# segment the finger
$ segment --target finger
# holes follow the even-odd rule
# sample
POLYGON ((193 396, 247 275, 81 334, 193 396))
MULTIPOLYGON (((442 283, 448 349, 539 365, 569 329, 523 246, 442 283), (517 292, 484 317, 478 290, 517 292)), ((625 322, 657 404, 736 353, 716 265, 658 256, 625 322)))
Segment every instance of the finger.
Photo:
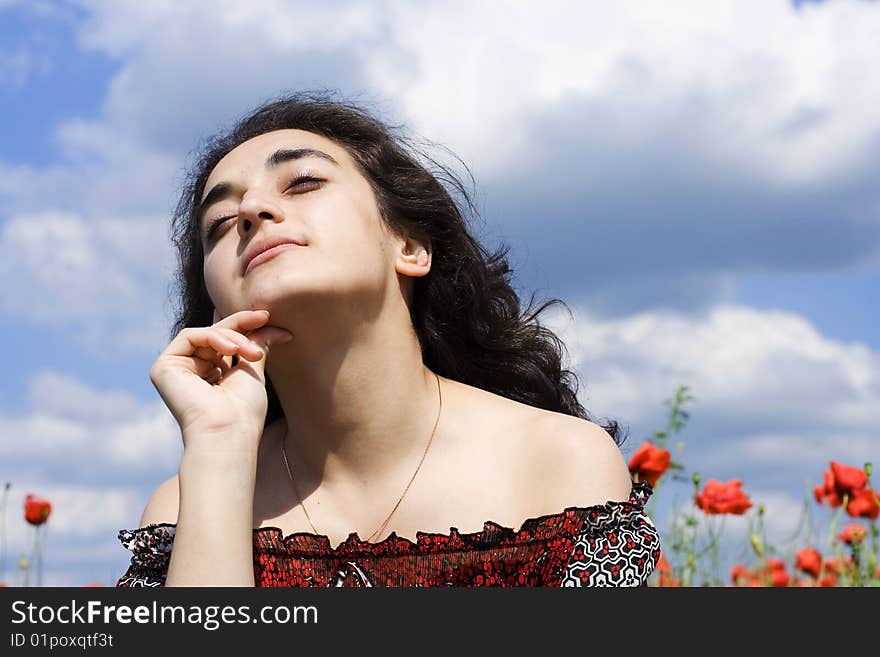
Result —
POLYGON ((240 349, 240 343, 232 336, 224 335, 223 331, 208 327, 190 327, 182 330, 166 348, 164 355, 179 356, 193 356, 207 360, 216 361, 217 354, 224 355, 231 355, 240 349))
MULTIPOLYGON (((269 313, 267 310, 243 310, 231 314, 226 317, 217 320, 212 326, 216 328, 229 328, 244 333, 255 329, 263 325, 268 321, 269 313)), ((215 316, 219 317, 219 313, 215 310, 215 316)))
MULTIPOLYGON (((250 360, 258 360, 262 354, 262 348, 247 336, 232 329, 226 328, 212 328, 211 330, 218 332, 221 336, 238 347, 236 353, 250 360)), ((227 351, 217 357, 224 359, 222 355, 230 355, 227 351)), ((211 358, 207 354, 206 357, 211 358)), ((214 358, 215 362, 218 361, 214 358)))
POLYGON ((219 367, 224 374, 237 365, 237 359, 241 356, 251 361, 259 361, 263 355, 263 350, 261 346, 254 343, 245 336, 232 329, 222 328, 204 327, 189 332, 190 334, 198 332, 205 334, 199 340, 191 336, 190 343, 194 345, 191 357, 198 360, 211 363, 213 367, 219 367))
MULTIPOLYGON (((266 310, 249 310, 239 311, 223 318, 215 306, 213 313, 214 324, 210 327, 222 331, 226 338, 239 346, 238 351, 241 355, 249 360, 258 361, 262 356, 262 346, 251 343, 244 334, 262 326, 268 319, 270 313, 266 310)), ((233 363, 231 358, 220 356, 219 361, 223 368, 233 367, 238 363, 233 363)), ((198 354, 206 358, 212 358, 205 350, 198 354)), ((229 356, 230 352, 224 350, 223 354, 229 356)))

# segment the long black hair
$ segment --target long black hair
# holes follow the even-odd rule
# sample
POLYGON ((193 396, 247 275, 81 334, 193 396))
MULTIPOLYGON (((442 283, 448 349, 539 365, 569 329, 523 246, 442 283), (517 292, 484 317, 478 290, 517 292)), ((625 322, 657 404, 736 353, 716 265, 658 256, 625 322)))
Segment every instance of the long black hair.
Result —
MULTIPOLYGON (((534 292, 525 311, 508 279, 511 273, 506 257, 509 247, 504 245, 490 255, 469 232, 465 216, 479 217, 472 198, 454 172, 422 151, 395 126, 387 125, 353 102, 333 99, 330 92, 299 92, 265 102, 228 129, 205 140, 194 150, 194 163, 188 170, 172 221, 171 237, 178 253, 178 268, 174 282, 175 319, 170 338, 186 327, 211 326, 214 307, 206 288, 203 273, 204 254, 199 229, 199 206, 208 176, 224 155, 254 136, 281 129, 300 129, 328 138, 347 151, 373 189, 382 221, 397 234, 409 236, 431 246, 432 262, 430 273, 414 280, 410 314, 425 366, 443 376, 536 407, 595 421, 577 400, 578 376, 563 367, 564 344, 553 332, 536 321, 539 314, 556 302, 568 308, 560 299, 550 299, 533 311, 534 292), (462 203, 457 205, 449 189, 461 196, 462 203)), ((266 383, 268 402, 266 425, 284 415, 267 372, 266 383)), ((623 441, 617 421, 601 425, 619 446, 623 441)))

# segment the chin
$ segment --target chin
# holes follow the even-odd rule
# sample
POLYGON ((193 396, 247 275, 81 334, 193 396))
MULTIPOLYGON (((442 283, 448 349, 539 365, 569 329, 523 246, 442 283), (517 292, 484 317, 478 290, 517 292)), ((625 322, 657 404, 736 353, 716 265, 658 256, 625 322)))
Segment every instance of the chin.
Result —
POLYGON ((284 316, 292 316, 296 314, 311 302, 320 302, 326 305, 328 296, 327 292, 311 289, 304 289, 302 285, 295 282, 290 277, 280 276, 273 276, 251 283, 246 290, 245 297, 247 307, 253 310, 269 310, 271 324, 271 315, 278 313, 284 316))

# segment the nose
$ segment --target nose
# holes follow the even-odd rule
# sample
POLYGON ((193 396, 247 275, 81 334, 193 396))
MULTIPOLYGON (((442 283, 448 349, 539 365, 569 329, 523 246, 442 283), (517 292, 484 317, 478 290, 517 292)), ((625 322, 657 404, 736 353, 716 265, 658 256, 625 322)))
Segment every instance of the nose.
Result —
POLYGON ((259 222, 263 220, 279 221, 283 216, 281 209, 270 199, 257 193, 248 193, 243 196, 239 206, 238 219, 238 228, 241 234, 248 234, 254 226, 258 226, 259 222))

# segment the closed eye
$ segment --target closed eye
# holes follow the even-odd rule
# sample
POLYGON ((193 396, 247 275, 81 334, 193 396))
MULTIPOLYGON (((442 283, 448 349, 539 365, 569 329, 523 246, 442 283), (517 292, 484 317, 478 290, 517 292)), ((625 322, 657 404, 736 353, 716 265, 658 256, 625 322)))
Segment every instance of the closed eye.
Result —
POLYGON ((207 230, 206 235, 206 240, 209 244, 213 241, 215 234, 218 230, 222 223, 229 219, 235 218, 236 215, 231 215, 229 216, 221 217, 216 219, 211 222, 207 230))
POLYGON ((288 184, 287 191, 304 183, 311 182, 320 183, 325 181, 314 177, 307 172, 305 172, 293 178, 288 184))

